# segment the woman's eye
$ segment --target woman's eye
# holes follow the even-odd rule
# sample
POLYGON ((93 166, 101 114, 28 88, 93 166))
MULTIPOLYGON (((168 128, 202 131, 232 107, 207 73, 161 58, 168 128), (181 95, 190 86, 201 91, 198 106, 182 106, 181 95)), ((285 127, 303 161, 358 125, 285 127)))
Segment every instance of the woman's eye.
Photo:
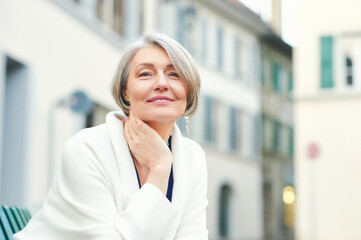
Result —
POLYGON ((174 72, 169 75, 173 77, 179 78, 179 75, 175 72, 174 72))
POLYGON ((148 72, 144 72, 138 75, 141 77, 146 77, 150 76, 150 73, 148 72))

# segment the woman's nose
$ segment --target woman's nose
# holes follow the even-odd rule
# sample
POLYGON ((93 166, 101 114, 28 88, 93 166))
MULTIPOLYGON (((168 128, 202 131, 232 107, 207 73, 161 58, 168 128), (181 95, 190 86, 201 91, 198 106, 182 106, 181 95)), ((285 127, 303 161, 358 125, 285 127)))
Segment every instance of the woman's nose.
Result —
POLYGON ((155 85, 155 89, 158 90, 162 90, 160 91, 167 90, 169 86, 168 85, 168 81, 165 75, 163 74, 159 74, 157 77, 157 79, 155 85))

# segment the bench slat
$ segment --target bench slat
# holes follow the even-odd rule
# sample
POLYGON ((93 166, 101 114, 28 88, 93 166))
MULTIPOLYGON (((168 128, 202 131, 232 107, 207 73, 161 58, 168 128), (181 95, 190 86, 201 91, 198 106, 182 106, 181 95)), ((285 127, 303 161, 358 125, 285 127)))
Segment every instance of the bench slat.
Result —
POLYGON ((27 222, 29 222, 31 218, 31 214, 30 213, 26 208, 22 208, 22 210, 26 219, 27 222))
POLYGON ((16 209, 15 207, 10 207, 10 210, 14 217, 16 221, 19 228, 19 231, 23 229, 25 226, 25 225, 20 215, 16 209))
POLYGON ((23 221, 24 225, 25 227, 26 225, 28 222, 28 221, 22 208, 16 207, 17 212, 19 213, 23 221))
POLYGON ((12 229, 13 233, 17 233, 20 229, 10 209, 6 207, 2 206, 4 207, 2 207, 6 215, 12 229))
POLYGON ((6 239, 12 239, 12 235, 14 234, 13 230, 6 214, 3 207, 0 207, 0 220, 2 229, 1 229, 4 235, 5 237, 6 235, 6 239))

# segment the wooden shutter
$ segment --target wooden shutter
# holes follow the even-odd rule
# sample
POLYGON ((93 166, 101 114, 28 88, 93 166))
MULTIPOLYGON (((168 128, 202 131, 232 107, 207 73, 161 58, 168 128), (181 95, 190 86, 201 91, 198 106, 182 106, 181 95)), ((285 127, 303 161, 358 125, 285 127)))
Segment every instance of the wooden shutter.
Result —
POLYGON ((320 45, 321 53, 321 88, 331 88, 334 86, 333 73, 333 37, 331 36, 324 36, 322 37, 321 38, 321 47, 320 45))

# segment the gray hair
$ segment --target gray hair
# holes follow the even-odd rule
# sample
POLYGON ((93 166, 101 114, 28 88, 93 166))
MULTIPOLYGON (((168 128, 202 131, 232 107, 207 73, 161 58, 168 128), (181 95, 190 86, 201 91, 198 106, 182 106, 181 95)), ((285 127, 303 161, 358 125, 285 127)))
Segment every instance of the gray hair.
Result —
POLYGON ((154 45, 160 47, 166 51, 174 67, 181 79, 185 82, 187 90, 187 103, 184 116, 192 116, 196 111, 199 105, 200 89, 200 77, 192 57, 179 43, 165 34, 161 33, 148 33, 131 43, 123 52, 123 55, 120 61, 112 83, 112 94, 117 104, 127 116, 129 113, 129 103, 126 102, 123 96, 126 89, 132 59, 139 50, 145 47, 154 45))

